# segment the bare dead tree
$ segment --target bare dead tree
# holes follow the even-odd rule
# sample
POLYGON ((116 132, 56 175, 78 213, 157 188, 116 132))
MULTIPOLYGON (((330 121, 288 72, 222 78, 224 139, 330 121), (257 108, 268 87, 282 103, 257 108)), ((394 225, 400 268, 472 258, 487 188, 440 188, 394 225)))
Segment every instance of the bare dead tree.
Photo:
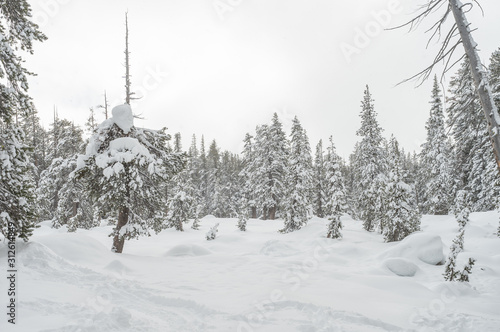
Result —
POLYGON ((104 110, 103 112, 105 116, 105 119, 108 119, 108 110, 109 104, 107 98, 107 93, 105 89, 104 94, 104 103, 103 105, 99 105, 96 107, 101 108, 104 110))
POLYGON ((129 39, 128 18, 128 12, 126 12, 125 15, 126 34, 125 35, 125 69, 126 70, 125 77, 126 98, 125 101, 126 104, 130 105, 131 100, 135 99, 137 99, 132 97, 135 93, 131 91, 130 68, 130 64, 129 57, 130 59, 129 44, 129 39))
POLYGON ((460 0, 428 0, 426 5, 421 7, 417 16, 406 23, 391 29, 406 27, 412 30, 419 26, 428 16, 440 10, 444 10, 444 14, 426 32, 431 33, 427 46, 434 40, 442 40, 441 47, 431 64, 425 69, 401 83, 416 79, 420 80, 420 85, 430 76, 435 66, 439 63, 444 62, 444 67, 442 77, 456 64, 466 57, 469 59, 471 72, 488 127, 489 134, 491 141, 498 168, 500 172, 500 117, 496 106, 493 100, 493 96, 486 69, 481 62, 477 49, 477 45, 472 36, 472 31, 465 15, 475 5, 481 7, 477 0, 471 0, 470 2, 462 4, 460 0), (456 59, 454 55, 459 45, 463 45, 465 52, 456 59), (451 15, 454 20, 451 28, 446 28, 445 24, 451 15))

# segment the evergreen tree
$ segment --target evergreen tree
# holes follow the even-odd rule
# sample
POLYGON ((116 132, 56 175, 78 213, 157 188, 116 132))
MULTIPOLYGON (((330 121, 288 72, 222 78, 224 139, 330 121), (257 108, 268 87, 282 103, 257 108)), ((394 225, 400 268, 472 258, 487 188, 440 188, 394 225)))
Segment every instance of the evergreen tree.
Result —
POLYGON ((182 151, 182 140, 181 135, 180 133, 176 133, 174 136, 174 148, 173 148, 175 153, 181 153, 182 151))
POLYGON ((210 240, 214 240, 217 236, 218 229, 219 223, 216 223, 206 234, 206 239, 210 241, 210 240))
POLYGON ((65 159, 83 152, 84 143, 83 140, 83 131, 79 126, 75 126, 73 122, 65 119, 60 119, 55 115, 54 121, 51 125, 51 128, 48 132, 48 143, 47 164, 50 165, 52 161, 57 158, 61 158, 65 159))
POLYGON ((452 187, 453 189, 451 147, 445 132, 444 117, 440 92, 437 79, 435 76, 432 94, 430 116, 426 124, 427 136, 425 143, 422 146, 422 150, 420 154, 421 162, 420 176, 423 187, 421 206, 424 213, 443 215, 448 213, 453 198, 452 187))
POLYGON ((244 198, 248 201, 249 206, 251 210, 251 218, 257 218, 256 191, 256 180, 255 178, 257 174, 255 168, 256 166, 254 160, 255 160, 253 143, 252 141, 253 137, 248 133, 247 133, 244 140, 244 149, 242 154, 243 156, 242 164, 243 164, 240 174, 242 185, 242 194, 244 198))
POLYGON ((461 230, 465 228, 469 220, 470 210, 470 203, 469 196, 466 190, 460 190, 456 196, 454 210, 455 217, 459 226, 461 230))
MULTIPOLYGON (((40 179, 38 187, 36 191, 38 199, 39 215, 43 220, 49 219, 53 219, 54 226, 58 227, 68 222, 73 209, 71 206, 73 202, 65 202, 59 209, 59 203, 61 194, 60 192, 65 186, 65 198, 71 197, 75 199, 81 195, 78 193, 70 193, 71 190, 80 190, 72 184, 68 182, 68 177, 72 171, 76 168, 76 154, 82 152, 83 142, 82 136, 83 132, 80 128, 69 121, 64 119, 61 120, 56 117, 49 134, 49 152, 47 155, 47 162, 49 162, 49 167, 40 174, 40 179)), ((84 215, 88 216, 93 213, 89 209, 84 215)))
POLYGON ((364 228, 368 231, 372 231, 375 229, 380 209, 378 198, 381 197, 381 192, 382 186, 378 184, 383 181, 382 175, 386 172, 385 159, 382 146, 383 142, 382 134, 382 128, 380 127, 376 118, 377 114, 374 109, 373 100, 367 85, 361 106, 362 110, 360 114, 361 120, 361 126, 356 134, 361 137, 361 141, 356 145, 356 149, 352 159, 354 176, 353 183, 353 195, 356 199, 356 213, 363 221, 364 228))
MULTIPOLYGON (((80 184, 71 177, 71 172, 76 169, 77 155, 67 159, 58 158, 53 161, 50 168, 55 167, 49 174, 55 175, 54 184, 58 182, 57 177, 66 179, 57 193, 57 206, 53 214, 52 223, 53 227, 58 228, 66 224, 68 227, 68 231, 75 231, 79 228, 88 229, 99 226, 100 222, 100 216, 94 213, 94 200, 90 197, 85 197, 85 192, 80 184)), ((49 176, 42 178, 48 182, 51 180, 49 176)))
POLYGON ((401 162, 401 154, 399 150, 398 144, 393 136, 390 142, 391 148, 391 152, 390 156, 392 163, 387 182, 383 198, 385 211, 381 221, 384 238, 386 242, 400 241, 413 232, 420 230, 420 216, 416 204, 416 200, 413 192, 413 188, 404 182, 405 176, 403 173, 401 162))
POLYGON ((493 52, 490 58, 489 73, 490 82, 493 94, 493 97, 498 110, 500 108, 500 48, 493 52))
POLYGON ((453 281, 458 277, 459 272, 456 268, 456 259, 459 253, 463 251, 464 230, 462 229, 454 240, 450 248, 450 252, 448 256, 447 260, 445 264, 445 270, 444 277, 446 281, 453 281))
POLYGON ((326 192, 327 201, 325 205, 325 214, 330 222, 328 226, 327 233, 327 238, 342 238, 342 235, 340 231, 342 229, 341 216, 347 211, 346 194, 340 163, 340 158, 336 153, 332 137, 330 137, 330 145, 328 149, 328 156, 325 163, 326 164, 325 168, 327 182, 325 190, 326 192))
POLYGON ((200 217, 200 215, 202 212, 202 208, 201 203, 203 199, 201 189, 201 164, 199 152, 197 146, 196 140, 196 136, 193 134, 191 145, 188 152, 188 161, 187 168, 189 173, 190 179, 192 186, 192 200, 193 198, 192 210, 189 214, 195 218, 195 219, 200 217))
POLYGON ((290 145, 289 165, 287 172, 286 183, 288 187, 287 194, 284 206, 284 228, 279 232, 286 233, 300 229, 312 216, 312 204, 310 200, 310 192, 312 188, 312 164, 311 151, 308 139, 306 133, 302 127, 297 117, 293 120, 290 145))
POLYGON ((469 257, 468 261, 463 268, 462 271, 456 269, 456 264, 457 257, 464 249, 464 234, 465 230, 462 228, 456 238, 453 240, 447 260, 445 264, 445 273, 443 274, 445 281, 452 281, 469 282, 469 276, 472 272, 472 268, 475 262, 475 259, 469 257))
POLYGON ((0 166, 0 232, 11 241, 17 237, 27 241, 32 234, 35 224, 36 217, 35 194, 35 184, 33 178, 33 166, 28 157, 28 148, 22 143, 24 136, 22 130, 8 123, 6 127, 0 130, 0 166))
POLYGON ((22 52, 33 54, 33 42, 47 39, 38 29, 37 25, 31 21, 31 8, 27 0, 0 2, 0 148, 0 232, 11 241, 18 237, 27 242, 32 233, 36 216, 34 202, 35 198, 34 191, 35 183, 33 177, 35 172, 34 167, 28 156, 28 151, 23 130, 19 128, 15 122, 16 116, 22 114, 26 117, 34 111, 34 106, 28 94, 28 77, 31 73, 23 66, 24 61, 16 52, 22 52))
POLYGON ((24 140, 25 144, 31 148, 29 156, 34 165, 34 178, 37 185, 40 179, 40 175, 48 166, 46 162, 48 134, 40 124, 40 120, 35 109, 33 109, 28 112, 21 113, 19 117, 20 118, 19 125, 25 135, 25 139, 24 140))
POLYGON ((213 215, 219 218, 224 217, 223 201, 223 194, 222 173, 221 164, 220 151, 215 140, 213 140, 209 147, 209 151, 207 155, 208 176, 207 199, 207 203, 208 213, 213 215))
POLYGON ((280 215, 280 209, 285 192, 285 184, 284 184, 287 166, 288 154, 289 153, 287 140, 281 124, 275 112, 272 119, 271 125, 266 125, 258 126, 256 130, 254 156, 253 166, 255 183, 255 195, 257 200, 256 205, 260 207, 261 213, 261 218, 265 220, 269 219, 273 220, 280 215))
POLYGON ((174 182, 176 185, 173 190, 173 195, 169 198, 167 219, 169 227, 175 227, 179 231, 183 231, 183 223, 186 223, 191 216, 193 209, 192 205, 194 201, 193 196, 194 189, 187 169, 175 175, 174 182))
POLYGON ((498 171, 488 133, 487 125, 484 121, 484 115, 476 93, 473 80, 470 73, 468 61, 464 61, 457 73, 450 83, 450 93, 448 112, 448 120, 454 142, 454 147, 456 158, 455 163, 456 167, 455 176, 458 180, 457 191, 464 188, 468 190, 471 206, 471 211, 484 211, 493 209, 495 199, 500 193, 500 184, 498 171))
POLYGON ((245 198, 241 198, 240 202, 238 218, 238 222, 237 226, 240 231, 246 231, 247 222, 249 219, 249 215, 248 200, 245 198))
POLYGON ((327 199, 325 189, 327 185, 327 179, 325 173, 325 164, 324 157, 322 140, 320 140, 316 146, 316 150, 314 166, 314 185, 313 194, 314 214, 322 219, 325 215, 325 207, 327 199))
POLYGON ((92 135, 96 129, 98 125, 98 124, 94 108, 90 106, 89 111, 89 116, 85 124, 85 127, 88 133, 92 135))
POLYGON ((199 163, 200 185, 199 183, 200 198, 203 209, 201 213, 203 215, 207 215, 209 212, 209 171, 206 153, 205 149, 204 136, 201 137, 199 163))
POLYGON ((200 224, 200 220, 199 216, 201 212, 202 208, 202 206, 200 205, 198 205, 195 210, 194 218, 193 223, 191 227, 191 228, 195 230, 199 230, 200 224))
POLYGON ((95 207, 99 215, 108 215, 117 218, 117 223, 111 235, 113 239, 113 252, 122 253, 125 239, 135 238, 141 235, 149 235, 151 230, 158 232, 164 228, 165 210, 166 202, 162 185, 185 167, 184 154, 175 154, 166 149, 167 142, 170 138, 164 130, 156 131, 136 128, 133 124, 133 115, 129 105, 116 106, 112 111, 112 117, 101 124, 90 140, 86 155, 81 155, 77 162, 77 168, 74 173, 77 180, 82 181, 85 186, 88 196, 95 199, 95 207))

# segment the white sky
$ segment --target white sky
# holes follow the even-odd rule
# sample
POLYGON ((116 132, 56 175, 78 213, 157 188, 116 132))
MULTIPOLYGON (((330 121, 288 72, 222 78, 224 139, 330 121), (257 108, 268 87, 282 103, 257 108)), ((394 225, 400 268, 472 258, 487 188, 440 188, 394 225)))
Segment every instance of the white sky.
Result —
MULTIPOLYGON (((375 107, 386 137, 393 133, 407 151, 417 150, 425 138, 425 122, 428 117, 431 81, 416 89, 414 82, 395 87, 399 82, 424 68, 434 57, 437 44, 425 50, 427 35, 423 32, 435 21, 430 19, 416 31, 407 34, 407 30, 382 31, 372 13, 392 10, 388 22, 393 26, 409 20, 418 4, 423 4, 426 0, 354 0, 349 1, 319 0, 30 0, 35 18, 49 39, 35 47, 35 55, 26 58, 27 68, 39 75, 30 79, 30 90, 45 127, 51 123, 53 107, 57 106, 59 116, 83 125, 89 114, 89 107, 103 104, 103 93, 106 89, 112 106, 123 102, 124 88, 124 12, 129 11, 132 87, 142 99, 132 105, 135 113, 142 114, 145 120, 136 121, 136 126, 154 128, 168 127, 170 133, 181 132, 187 150, 192 134, 204 135, 207 144, 215 138, 221 148, 240 153, 245 132, 253 133, 256 125, 270 122, 273 113, 277 112, 288 132, 293 117, 297 115, 308 133, 313 151, 318 140, 333 136, 340 154, 347 158, 358 138, 355 134, 360 124, 359 111, 365 85, 369 83, 375 102, 375 107), (359 30, 372 31, 367 43, 348 62, 341 49, 343 43, 357 47, 354 42, 359 30), (227 10, 223 13, 215 9, 214 4, 225 4, 227 10)), ((483 0, 484 18, 478 8, 469 13, 469 21, 478 29, 474 34, 483 60, 487 63, 492 52, 500 46, 500 1, 483 0)))

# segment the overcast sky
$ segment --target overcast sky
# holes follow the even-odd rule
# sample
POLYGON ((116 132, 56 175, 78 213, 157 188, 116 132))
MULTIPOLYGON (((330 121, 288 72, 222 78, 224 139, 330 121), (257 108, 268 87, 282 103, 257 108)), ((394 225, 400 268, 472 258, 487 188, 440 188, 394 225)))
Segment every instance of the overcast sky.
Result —
MULTIPOLYGON (((417 150, 425 137, 425 122, 428 117, 431 83, 427 82, 417 89, 415 83, 396 84, 427 66, 435 55, 437 43, 425 49, 427 36, 424 32, 435 21, 431 19, 409 34, 407 30, 383 31, 383 27, 398 25, 410 19, 419 4, 426 0, 353 0, 349 1, 314 0, 30 0, 34 18, 49 39, 35 47, 35 55, 26 57, 28 69, 39 75, 30 79, 30 91, 45 127, 51 123, 53 106, 57 107, 59 116, 83 125, 89 114, 88 108, 102 104, 105 89, 112 107, 124 101, 124 12, 129 12, 132 88, 142 98, 133 105, 134 112, 146 119, 136 121, 136 126, 156 129, 166 126, 170 133, 181 132, 186 150, 192 134, 204 135, 207 144, 215 138, 221 148, 240 153, 245 132, 254 133, 256 125, 270 122, 273 113, 277 112, 288 132, 293 117, 297 115, 308 133, 313 150, 319 139, 327 140, 332 134, 339 153, 346 158, 359 138, 354 134, 360 125, 359 112, 365 84, 369 84, 385 137, 395 135, 407 151, 417 150)), ((482 4, 485 14, 476 8, 467 17, 477 30, 474 34, 484 62, 488 63, 491 53, 500 46, 500 1, 484 0, 482 4)))

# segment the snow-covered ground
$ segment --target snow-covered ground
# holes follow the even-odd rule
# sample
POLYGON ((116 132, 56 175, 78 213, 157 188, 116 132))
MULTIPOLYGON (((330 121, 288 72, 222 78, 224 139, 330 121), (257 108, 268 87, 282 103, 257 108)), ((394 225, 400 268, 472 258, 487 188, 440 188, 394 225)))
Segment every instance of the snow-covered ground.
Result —
MULTIPOLYGON (((156 236, 126 242, 123 255, 111 253, 111 227, 105 226, 88 231, 69 233, 64 229, 50 229, 48 221, 42 224, 28 244, 17 243, 18 285, 18 310, 16 327, 6 323, 7 279, 1 278, 0 285, 3 313, 0 322, 0 331, 288 331, 498 331, 500 324, 500 239, 493 234, 498 226, 498 214, 494 212, 472 214, 465 236, 465 252, 459 255, 459 267, 471 256, 477 260, 472 272, 470 284, 443 282, 444 265, 434 265, 444 259, 459 227, 452 216, 423 216, 422 231, 398 243, 384 243, 381 234, 364 232, 360 222, 344 216, 343 240, 325 239, 327 220, 314 218, 300 231, 284 235, 277 232, 283 226, 282 221, 249 220, 246 233, 236 229, 237 220, 205 217, 198 232, 185 226, 185 233, 167 230, 156 236), (213 241, 206 241, 205 234, 216 222, 220 222, 218 237, 213 241)), ((0 265, 6 269, 7 249, 4 241, 0 246, 0 265)))

